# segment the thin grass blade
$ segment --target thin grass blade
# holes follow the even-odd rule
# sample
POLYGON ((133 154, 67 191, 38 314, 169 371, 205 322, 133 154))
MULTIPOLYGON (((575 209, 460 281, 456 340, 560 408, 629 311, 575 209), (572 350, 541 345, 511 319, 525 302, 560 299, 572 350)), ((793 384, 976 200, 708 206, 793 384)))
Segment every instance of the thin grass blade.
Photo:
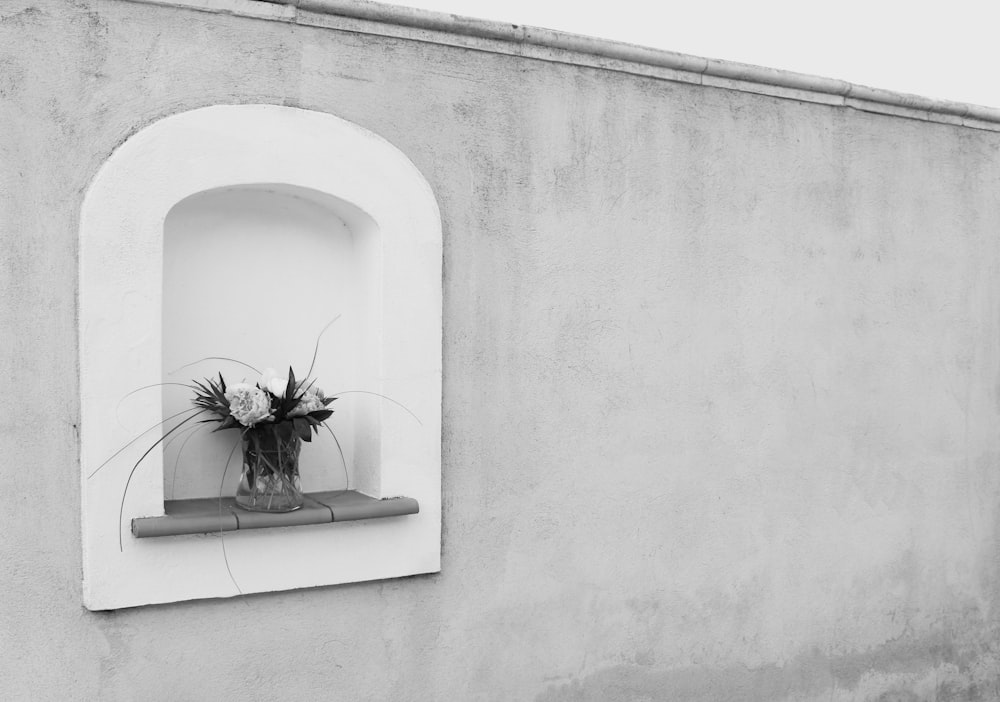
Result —
POLYGON ((202 412, 199 413, 185 419, 180 422, 161 437, 147 449, 135 464, 129 474, 123 491, 121 500, 118 527, 120 552, 123 552, 123 544, 121 524, 123 518, 124 506, 129 486, 132 478, 136 470, 140 464, 152 451, 155 448, 177 430, 196 417, 202 412))
POLYGON ((422 426, 422 423, 418 417, 407 407, 401 403, 389 397, 377 392, 362 390, 348 390, 330 394, 334 399, 339 396, 346 394, 359 393, 373 395, 379 397, 396 405, 408 413, 418 424, 422 426))
POLYGON ((110 462, 137 441, 148 432, 183 414, 197 410, 198 408, 194 407, 183 410, 160 421, 139 434, 123 446, 87 476, 90 479, 106 466, 110 462))
POLYGON ((259 375, 260 371, 248 364, 238 360, 227 357, 215 356, 208 356, 184 365, 172 371, 168 372, 168 375, 172 375, 191 366, 210 360, 220 360, 227 361, 241 365, 252 370, 259 375))

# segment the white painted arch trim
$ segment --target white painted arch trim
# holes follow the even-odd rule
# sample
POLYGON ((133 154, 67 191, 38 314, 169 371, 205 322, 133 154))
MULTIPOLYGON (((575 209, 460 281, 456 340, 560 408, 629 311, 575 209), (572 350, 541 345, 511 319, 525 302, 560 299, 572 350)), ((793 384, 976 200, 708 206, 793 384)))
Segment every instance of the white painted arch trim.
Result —
POLYGON ((216 105, 173 115, 147 126, 123 143, 102 166, 89 187, 81 210, 79 324, 81 407, 81 457, 84 600, 89 609, 104 609, 404 576, 440 570, 441 282, 442 245, 440 215, 430 186, 409 159, 389 142, 357 125, 325 113, 273 105, 216 105), (402 494, 418 499, 421 513, 408 517, 317 527, 273 529, 227 535, 224 542, 239 592, 227 573, 219 536, 206 535, 137 540, 127 531, 130 517, 163 515, 162 455, 154 450, 133 474, 120 528, 124 535, 119 552, 119 507, 128 474, 142 450, 160 435, 151 432, 113 460, 100 467, 142 429, 161 421, 161 393, 156 387, 132 397, 126 423, 117 414, 121 399, 136 388, 159 382, 161 374, 162 243, 165 216, 174 205, 195 194, 220 188, 274 184, 324 193, 364 212, 380 229, 382 252, 380 304, 383 385, 377 390, 402 401, 420 418, 420 425, 401 412, 381 411, 381 497, 402 494))

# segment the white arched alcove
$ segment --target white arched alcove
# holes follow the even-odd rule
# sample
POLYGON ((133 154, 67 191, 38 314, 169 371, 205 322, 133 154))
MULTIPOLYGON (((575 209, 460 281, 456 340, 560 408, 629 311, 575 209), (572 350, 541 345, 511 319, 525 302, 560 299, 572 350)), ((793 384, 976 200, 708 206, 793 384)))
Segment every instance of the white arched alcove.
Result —
MULTIPOLYGON (((162 342, 163 417, 171 417, 191 407, 191 390, 175 384, 200 379, 217 367, 229 381, 256 381, 254 372, 238 364, 213 360, 188 365, 208 354, 223 356, 282 371, 291 365, 301 374, 309 368, 318 335, 331 319, 336 320, 324 335, 312 375, 327 392, 377 388, 381 377, 377 302, 382 285, 381 233, 375 221, 350 204, 311 190, 272 184, 221 188, 192 195, 174 206, 165 218, 163 247, 162 342), (270 291, 262 295, 240 288, 247 283, 270 291)), ((370 410, 378 405, 369 394, 349 393, 339 396, 329 423, 338 437, 339 445, 324 433, 301 454, 303 487, 307 492, 350 488, 378 496, 380 423, 370 410)), ((234 494, 240 471, 224 470, 235 440, 231 432, 212 433, 193 427, 163 445, 165 499, 208 498, 234 494)))
POLYGON ((80 224, 80 340, 82 509, 85 605, 100 609, 395 577, 440 570, 441 232, 437 204, 425 179, 399 149, 361 127, 325 113, 271 105, 209 106, 165 118, 138 132, 114 152, 95 177, 85 197, 80 224), (302 452, 305 490, 356 490, 377 499, 405 495, 419 502, 419 514, 342 523, 227 532, 224 541, 232 576, 228 574, 219 533, 136 539, 128 529, 132 519, 164 516, 165 500, 217 497, 230 491, 239 465, 222 481, 224 463, 237 435, 197 433, 142 454, 164 434, 159 428, 143 433, 187 405, 189 391, 162 382, 181 382, 222 372, 230 383, 255 374, 231 362, 211 360, 176 369, 208 356, 226 356, 260 367, 308 369, 318 332, 336 315, 340 316, 323 337, 313 375, 329 394, 353 389, 334 404, 333 425, 347 460, 321 435, 302 452), (404 405, 413 416, 378 394, 404 405))

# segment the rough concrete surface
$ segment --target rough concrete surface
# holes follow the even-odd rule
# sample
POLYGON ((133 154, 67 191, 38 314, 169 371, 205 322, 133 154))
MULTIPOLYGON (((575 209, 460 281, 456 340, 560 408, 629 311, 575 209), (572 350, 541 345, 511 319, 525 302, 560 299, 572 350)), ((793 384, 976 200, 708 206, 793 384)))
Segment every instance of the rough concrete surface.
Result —
POLYGON ((1000 262, 999 137, 995 133, 439 45, 109 0, 8 0, 0 6, 0 372, 3 378, 0 573, 0 687, 6 700, 334 699, 355 700, 863 700, 890 702, 1000 700, 1000 262), (81 607, 75 317, 78 212, 86 186, 107 155, 131 133, 165 115, 211 103, 281 103, 333 113, 386 137, 410 157, 435 189, 445 225, 443 559, 441 574, 374 583, 92 614, 81 607))

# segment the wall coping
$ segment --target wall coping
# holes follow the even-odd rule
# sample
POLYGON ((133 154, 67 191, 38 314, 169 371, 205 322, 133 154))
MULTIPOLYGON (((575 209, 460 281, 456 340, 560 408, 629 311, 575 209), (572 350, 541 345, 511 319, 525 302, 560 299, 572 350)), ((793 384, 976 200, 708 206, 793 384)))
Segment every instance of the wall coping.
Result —
POLYGON ((591 67, 656 78, 837 106, 921 120, 1000 132, 1000 109, 936 99, 853 84, 846 81, 788 71, 695 56, 565 32, 359 0, 125 0, 131 2, 176 7, 360 33, 394 37, 567 64, 591 67))

